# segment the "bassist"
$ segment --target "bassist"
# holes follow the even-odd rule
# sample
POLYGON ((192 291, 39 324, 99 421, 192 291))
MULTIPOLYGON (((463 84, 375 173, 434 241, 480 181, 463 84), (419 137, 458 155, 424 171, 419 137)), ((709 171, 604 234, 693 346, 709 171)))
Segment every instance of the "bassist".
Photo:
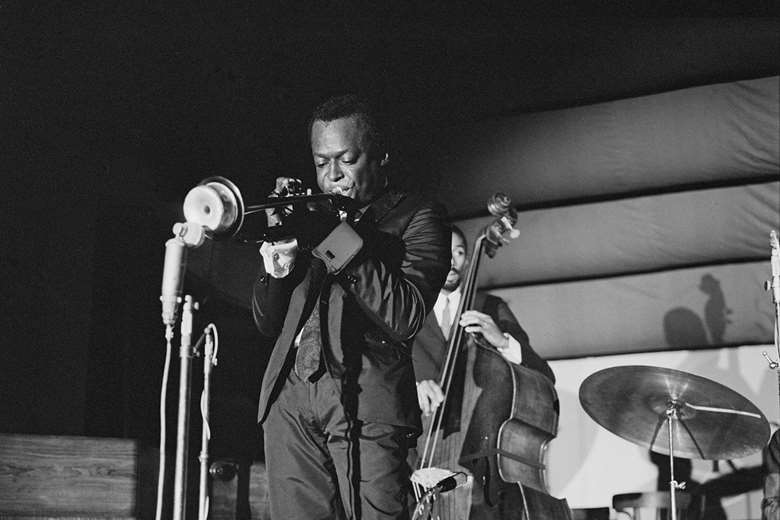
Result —
MULTIPOLYGON (((439 382, 448 339, 455 326, 464 326, 466 332, 479 334, 484 342, 496 349, 509 363, 517 364, 538 372, 554 382, 554 375, 548 364, 531 347, 527 336, 504 301, 492 295, 477 294, 473 308, 463 312, 457 325, 455 323, 463 278, 468 265, 467 243, 461 230, 453 225, 451 268, 436 303, 423 328, 416 338, 413 347, 413 359, 417 384, 417 392, 424 423, 429 422, 445 398, 439 382)), ((439 513, 441 520, 500 519, 520 518, 522 499, 516 484, 501 483, 498 502, 491 505, 484 497, 481 482, 475 482, 472 492, 460 488, 441 496, 441 507, 439 513)), ((459 359, 448 397, 443 420, 441 450, 453 449, 457 454, 449 457, 444 455, 439 459, 453 463, 459 456, 464 434, 468 428, 468 419, 474 415, 474 406, 480 406, 479 389, 465 383, 472 376, 473 356, 467 350, 459 359), (464 396, 464 386, 470 388, 464 396)), ((418 444, 418 453, 422 453, 423 435, 418 444)), ((464 471, 461 467, 448 469, 464 471)))

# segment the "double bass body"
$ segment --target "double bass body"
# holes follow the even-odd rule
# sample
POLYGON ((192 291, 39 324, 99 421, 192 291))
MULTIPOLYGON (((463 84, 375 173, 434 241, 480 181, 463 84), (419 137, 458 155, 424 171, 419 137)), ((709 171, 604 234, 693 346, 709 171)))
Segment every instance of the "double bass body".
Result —
POLYGON ((483 483, 485 499, 491 506, 499 501, 499 490, 508 483, 530 487, 547 494, 545 455, 548 444, 557 434, 558 416, 558 399, 552 382, 536 371, 508 362, 498 353, 486 347, 478 346, 475 351, 472 382, 476 387, 479 396, 474 404, 465 432, 459 463, 470 471, 474 478, 483 483))

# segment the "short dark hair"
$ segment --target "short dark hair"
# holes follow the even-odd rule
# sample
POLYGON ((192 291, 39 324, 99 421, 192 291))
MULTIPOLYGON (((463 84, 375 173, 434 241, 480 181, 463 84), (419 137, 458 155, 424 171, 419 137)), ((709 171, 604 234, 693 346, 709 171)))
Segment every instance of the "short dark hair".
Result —
POLYGON ((451 224, 451 231, 456 234, 462 239, 464 246, 465 251, 468 252, 468 242, 466 238, 464 233, 461 228, 454 224, 451 224))
POLYGON ((329 122, 334 120, 353 116, 356 117, 365 130, 365 136, 368 142, 367 146, 370 155, 381 158, 386 152, 386 138, 380 126, 378 114, 368 100, 356 94, 346 94, 327 99, 313 110, 308 126, 309 138, 311 138, 311 131, 315 121, 329 122))

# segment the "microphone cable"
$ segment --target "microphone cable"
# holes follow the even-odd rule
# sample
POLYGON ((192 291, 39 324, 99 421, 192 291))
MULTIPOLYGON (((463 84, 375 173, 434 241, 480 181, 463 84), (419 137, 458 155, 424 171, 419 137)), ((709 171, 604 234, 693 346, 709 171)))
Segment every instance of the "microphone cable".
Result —
MULTIPOLYGON (((167 433, 167 391, 170 372, 170 365, 172 354, 172 342, 174 335, 174 324, 168 324, 165 331, 166 349, 160 393, 159 416, 160 425, 159 448, 159 465, 158 474, 157 497, 155 520, 162 520, 162 514, 164 499, 164 491, 167 453, 166 445, 167 433)), ((209 324, 201 335, 194 346, 193 351, 196 352, 205 339, 207 330, 211 329, 214 335, 215 342, 214 357, 214 364, 216 364, 216 356, 218 348, 218 335, 216 326, 209 324)))
POLYGON ((209 323, 198 341, 195 348, 196 352, 201 344, 205 339, 205 347, 203 351, 204 375, 204 387, 201 393, 200 404, 200 410, 202 422, 202 432, 201 451, 199 458, 201 465, 201 470, 199 490, 199 520, 208 520, 210 500, 206 486, 206 472, 204 472, 208 463, 208 443, 211 438, 210 411, 210 375, 211 367, 216 367, 218 363, 219 337, 218 330, 214 323, 209 323))
POLYGON ((170 368, 172 345, 172 340, 174 335, 173 328, 173 324, 166 325, 165 337, 166 341, 166 351, 161 386, 159 411, 160 427, 159 450, 159 462, 156 511, 155 520, 162 520, 162 513, 164 489, 164 481, 166 466, 166 439, 167 435, 166 426, 166 410, 167 390, 170 368))

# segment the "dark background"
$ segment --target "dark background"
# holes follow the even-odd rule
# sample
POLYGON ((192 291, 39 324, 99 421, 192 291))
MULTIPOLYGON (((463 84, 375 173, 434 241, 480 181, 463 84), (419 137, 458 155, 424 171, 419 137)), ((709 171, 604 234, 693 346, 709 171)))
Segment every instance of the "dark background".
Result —
MULTIPOLYGON (((236 181, 247 199, 256 200, 271 189, 275 176, 298 176, 313 185, 305 122, 312 107, 330 95, 354 90, 371 98, 390 121, 395 183, 432 193, 446 171, 448 132, 489 116, 568 107, 704 84, 777 74, 777 8, 775 2, 510 2, 483 6, 476 2, 393 3, 393 8, 369 11, 344 3, 203 5, 108 1, 88 3, 0 2, 0 170, 3 184, 2 329, 0 431, 130 437, 155 442, 158 430, 157 406, 165 347, 158 303, 164 246, 187 191, 205 176, 224 175, 236 181)), ((256 336, 244 300, 224 298, 213 289, 220 281, 208 273, 200 279, 190 275, 187 288, 201 303, 198 328, 213 320, 221 330, 220 363, 215 375, 215 439, 217 451, 254 450, 254 403, 267 349, 256 336)), ((177 351, 175 347, 169 416, 175 415, 177 351)), ((480 209, 464 207, 447 200, 452 216, 472 215, 480 209)))

